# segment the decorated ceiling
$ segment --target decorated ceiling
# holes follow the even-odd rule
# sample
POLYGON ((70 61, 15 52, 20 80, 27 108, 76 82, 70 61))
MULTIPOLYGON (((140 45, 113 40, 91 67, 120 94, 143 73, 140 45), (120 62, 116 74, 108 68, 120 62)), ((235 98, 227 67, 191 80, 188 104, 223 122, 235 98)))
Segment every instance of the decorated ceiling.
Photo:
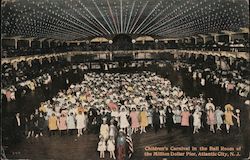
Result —
POLYGON ((2 12, 1 25, 2 29, 1 32, 2 36, 9 37, 19 36, 24 37, 47 38, 62 40, 83 40, 98 37, 103 37, 108 38, 118 34, 126 34, 134 36, 140 36, 145 35, 154 37, 171 38, 176 38, 192 36, 202 34, 217 33, 223 30, 238 32, 243 27, 248 27, 249 21, 249 0, 2 0, 1 5, 2 12))

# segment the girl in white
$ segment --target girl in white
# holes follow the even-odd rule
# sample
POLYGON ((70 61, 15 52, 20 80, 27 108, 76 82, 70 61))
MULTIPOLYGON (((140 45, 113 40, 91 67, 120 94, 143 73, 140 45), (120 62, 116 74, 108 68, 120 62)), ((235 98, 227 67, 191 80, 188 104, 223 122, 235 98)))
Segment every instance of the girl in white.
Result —
POLYGON ((111 158, 116 159, 115 154, 115 141, 113 137, 110 137, 108 141, 107 142, 107 149, 110 153, 110 160, 111 158))
POLYGON ((86 125, 86 118, 84 114, 80 111, 78 115, 76 115, 76 122, 77 126, 76 124, 78 131, 78 136, 77 134, 78 137, 82 135, 83 134, 82 130, 84 130, 82 129, 86 127, 85 123, 86 125))
POLYGON ((100 128, 100 135, 103 137, 104 141, 107 141, 109 137, 109 127, 107 123, 106 124, 107 119, 105 118, 103 118, 103 123, 100 128))
POLYGON ((202 114, 197 108, 193 114, 193 123, 194 127, 193 134, 198 133, 199 133, 198 129, 199 130, 201 126, 201 116, 202 114))
POLYGON ((100 152, 100 158, 105 158, 105 153, 104 153, 106 150, 106 143, 103 137, 101 135, 100 140, 101 141, 99 141, 97 150, 100 152))
POLYGON ((109 136, 112 137, 116 137, 117 130, 115 124, 114 126, 114 121, 113 118, 110 122, 109 136))
POLYGON ((160 114, 160 127, 161 129, 164 125, 165 121, 165 112, 163 106, 159 112, 160 114))
POLYGON ((120 128, 125 131, 127 130, 125 130, 128 126, 129 128, 129 123, 127 118, 128 114, 128 113, 125 108, 122 108, 121 112, 119 113, 120 119, 120 128))

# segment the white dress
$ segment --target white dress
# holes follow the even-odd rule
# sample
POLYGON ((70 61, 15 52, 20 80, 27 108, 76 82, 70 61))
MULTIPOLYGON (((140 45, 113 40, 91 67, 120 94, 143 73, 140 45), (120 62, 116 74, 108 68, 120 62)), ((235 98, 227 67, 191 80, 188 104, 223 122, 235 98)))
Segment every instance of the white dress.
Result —
POLYGON ((193 115, 193 125, 196 127, 200 128, 201 126, 201 114, 203 113, 199 112, 194 112, 193 115))
POLYGON ((83 113, 82 115, 77 115, 76 117, 77 127, 76 125, 77 129, 82 129, 86 127, 86 117, 83 113))
POLYGON ((110 138, 107 142, 107 149, 110 153, 110 151, 115 151, 115 144, 114 140, 110 140, 110 138))
POLYGON ((100 135, 103 136, 104 140, 106 141, 108 139, 109 135, 109 128, 108 124, 102 124, 100 128, 100 135))
POLYGON ((106 145, 105 141, 101 141, 98 143, 98 147, 97 150, 100 151, 106 151, 106 145))
POLYGON ((114 137, 116 136, 116 127, 115 126, 111 124, 110 127, 109 134, 110 138, 111 136, 114 137))
POLYGON ((164 124, 165 120, 164 119, 165 115, 165 111, 163 110, 161 110, 159 111, 160 115, 160 124, 164 124))
POLYGON ((127 117, 128 113, 125 111, 119 113, 120 119, 120 128, 126 128, 130 125, 129 124, 127 117))

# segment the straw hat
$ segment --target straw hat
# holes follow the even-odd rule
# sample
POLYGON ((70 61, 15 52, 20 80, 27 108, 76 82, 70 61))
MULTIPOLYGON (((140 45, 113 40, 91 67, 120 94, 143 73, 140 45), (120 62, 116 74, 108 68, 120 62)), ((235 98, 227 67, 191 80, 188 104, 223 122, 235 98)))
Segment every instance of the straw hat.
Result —
POLYGON ((234 108, 231 104, 227 104, 226 106, 225 104, 225 110, 233 110, 234 108))

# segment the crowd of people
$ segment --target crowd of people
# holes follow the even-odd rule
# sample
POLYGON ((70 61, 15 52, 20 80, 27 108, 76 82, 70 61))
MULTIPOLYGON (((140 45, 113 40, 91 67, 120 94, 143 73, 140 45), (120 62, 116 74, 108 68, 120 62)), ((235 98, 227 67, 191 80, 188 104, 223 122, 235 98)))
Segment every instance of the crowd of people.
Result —
MULTIPOLYGON (((224 88, 227 93, 233 93, 245 98, 249 97, 250 88, 249 71, 249 63, 242 59, 232 60, 228 58, 222 57, 221 58, 216 60, 214 57, 210 57, 206 59, 203 59, 201 63, 199 64, 188 61, 184 59, 180 59, 179 61, 175 62, 175 69, 178 70, 181 68, 186 70, 188 72, 188 76, 191 77, 194 81, 198 81, 199 82, 201 86, 205 86, 207 82, 217 86, 221 88, 224 88)), ((194 57, 193 55, 191 58, 194 57)))
MULTIPOLYGON (((48 92, 49 88, 50 88, 52 83, 53 77, 59 77, 63 75, 67 75, 67 73, 74 72, 82 71, 86 69, 86 67, 82 64, 77 65, 73 65, 68 62, 65 60, 54 60, 54 59, 49 62, 50 61, 44 60, 41 64, 38 60, 34 60, 30 66, 28 63, 23 61, 19 63, 18 64, 17 68, 10 64, 3 64, 2 67, 2 82, 1 97, 6 99, 8 103, 9 102, 16 100, 16 95, 19 97, 26 95, 26 94, 35 90, 39 87, 45 88, 45 92, 48 92)), ((68 79, 66 83, 70 83, 68 79)))
MULTIPOLYGON (((162 128, 167 128, 167 132, 172 132, 174 127, 183 128, 183 133, 188 133, 191 128, 193 134, 197 134, 202 129, 211 131, 213 133, 223 130, 228 134, 233 125, 240 127, 240 110, 229 103, 224 106, 216 106, 211 99, 206 100, 201 94, 200 97, 189 97, 178 87, 172 86, 170 81, 151 72, 147 72, 131 74, 109 73, 98 73, 92 72, 84 75, 83 81, 78 84, 73 84, 66 90, 62 90, 53 99, 41 103, 34 113, 24 119, 27 138, 43 136, 48 131, 50 136, 57 134, 63 136, 67 134, 75 134, 79 137, 86 133, 94 133, 99 134, 100 141, 97 148, 100 153, 100 158, 104 158, 104 151, 110 151, 110 158, 118 158, 124 156, 126 136, 139 133, 144 135, 151 127, 156 134, 162 128), (223 123, 226 126, 224 130, 223 123)), ((15 119, 22 119, 18 113, 15 119)))

